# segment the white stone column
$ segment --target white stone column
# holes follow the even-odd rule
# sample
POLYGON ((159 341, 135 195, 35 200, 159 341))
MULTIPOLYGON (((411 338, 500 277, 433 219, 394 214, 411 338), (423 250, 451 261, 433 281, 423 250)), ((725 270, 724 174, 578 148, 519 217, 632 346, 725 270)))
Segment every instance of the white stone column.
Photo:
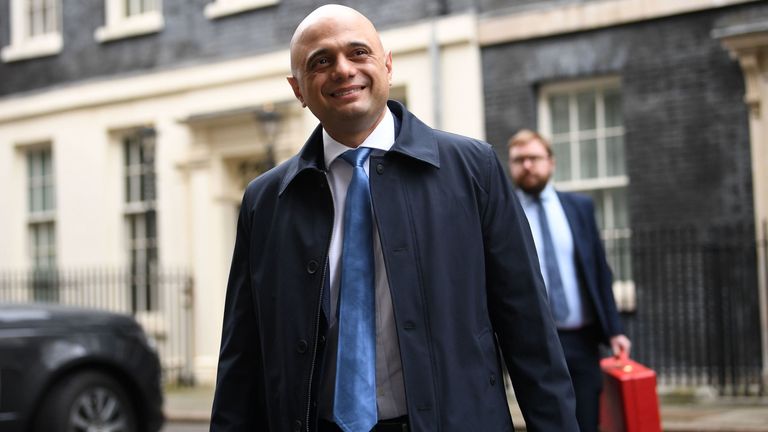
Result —
POLYGON ((766 248, 768 244, 768 171, 768 108, 768 22, 730 27, 714 31, 713 35, 721 40, 723 44, 730 52, 733 58, 738 60, 743 72, 746 90, 744 100, 749 109, 750 137, 752 158, 751 162, 753 185, 754 215, 757 249, 758 284, 760 308, 762 354, 762 378, 764 386, 768 386, 768 274, 767 276, 768 259, 766 248))

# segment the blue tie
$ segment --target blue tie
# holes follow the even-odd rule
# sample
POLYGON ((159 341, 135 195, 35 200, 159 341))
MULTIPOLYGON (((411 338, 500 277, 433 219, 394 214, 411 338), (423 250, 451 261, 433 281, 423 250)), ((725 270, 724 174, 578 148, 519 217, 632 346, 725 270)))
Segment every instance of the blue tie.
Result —
POLYGON ((334 400, 334 420, 346 432, 369 432, 377 422, 375 359, 375 293, 372 215, 369 182, 363 164, 372 149, 360 147, 346 152, 340 157, 353 166, 353 174, 347 191, 344 218, 344 233, 341 262, 341 275, 339 301, 339 332, 334 400))
POLYGON ((539 223, 541 230, 545 263, 545 269, 548 280, 548 290, 550 306, 555 323, 561 323, 565 321, 569 314, 569 307, 567 303, 554 245, 545 210, 540 197, 536 197, 535 202, 539 217, 539 223))

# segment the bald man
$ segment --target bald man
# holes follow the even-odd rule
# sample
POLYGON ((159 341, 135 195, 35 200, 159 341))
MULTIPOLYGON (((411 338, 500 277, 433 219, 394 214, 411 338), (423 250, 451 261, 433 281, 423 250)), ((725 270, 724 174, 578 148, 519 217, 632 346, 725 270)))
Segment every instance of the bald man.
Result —
POLYGON ((503 353, 529 431, 577 431, 573 390, 550 312, 531 234, 524 215, 493 149, 487 143, 435 130, 422 123, 401 104, 388 99, 393 70, 391 53, 385 51, 373 23, 355 10, 335 4, 317 8, 300 23, 291 41, 291 76, 287 78, 297 100, 321 122, 297 155, 249 183, 243 198, 227 292, 217 382, 211 424, 211 431, 513 431, 502 377, 499 350, 503 353))

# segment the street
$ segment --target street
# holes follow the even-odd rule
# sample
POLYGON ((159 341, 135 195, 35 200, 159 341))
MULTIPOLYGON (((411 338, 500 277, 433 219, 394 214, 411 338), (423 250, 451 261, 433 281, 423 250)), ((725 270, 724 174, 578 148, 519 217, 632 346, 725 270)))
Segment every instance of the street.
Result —
POLYGON ((162 432, 207 432, 209 429, 208 424, 203 422, 188 423, 186 422, 167 422, 161 431, 162 432))

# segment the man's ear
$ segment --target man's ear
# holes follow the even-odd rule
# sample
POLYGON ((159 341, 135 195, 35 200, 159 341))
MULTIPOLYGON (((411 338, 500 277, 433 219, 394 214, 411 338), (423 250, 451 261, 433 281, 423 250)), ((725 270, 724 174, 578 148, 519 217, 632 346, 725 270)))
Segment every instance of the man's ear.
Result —
POLYGON ((306 104, 302 95, 301 92, 298 82, 296 78, 292 76, 285 77, 292 88, 292 89, 296 98, 301 102, 302 106, 302 107, 306 107, 306 104))

